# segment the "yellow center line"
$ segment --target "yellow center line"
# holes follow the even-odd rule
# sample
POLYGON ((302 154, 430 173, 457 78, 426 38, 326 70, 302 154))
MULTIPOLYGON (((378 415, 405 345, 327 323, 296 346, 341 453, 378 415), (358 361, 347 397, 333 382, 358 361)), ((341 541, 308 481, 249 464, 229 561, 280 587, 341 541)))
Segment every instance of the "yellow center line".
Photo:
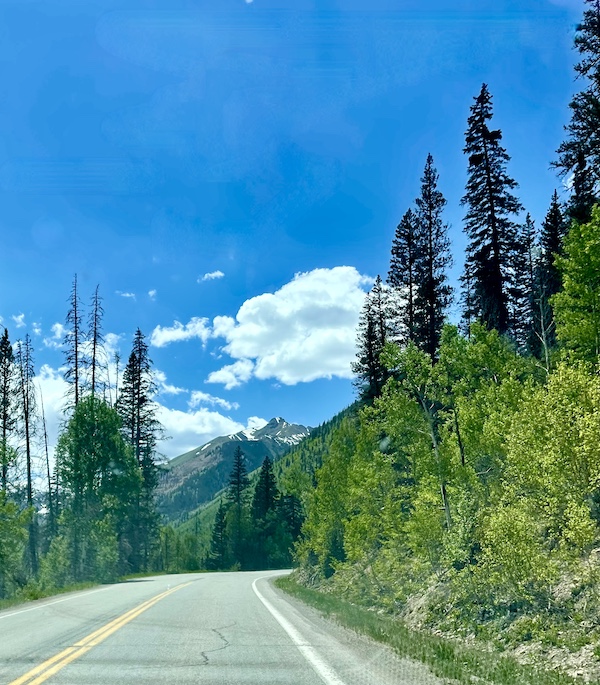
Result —
POLYGON ((191 584, 191 581, 165 591, 128 611, 90 634, 81 640, 40 664, 10 683, 8 685, 39 685, 58 672, 67 665, 80 657, 99 644, 112 634, 169 595, 191 584))

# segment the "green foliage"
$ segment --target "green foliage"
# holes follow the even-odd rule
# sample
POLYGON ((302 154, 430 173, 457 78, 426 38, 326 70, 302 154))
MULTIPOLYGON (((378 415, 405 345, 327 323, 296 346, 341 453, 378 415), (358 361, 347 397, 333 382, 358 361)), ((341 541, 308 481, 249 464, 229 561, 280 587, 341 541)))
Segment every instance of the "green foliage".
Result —
POLYGON ((118 414, 104 402, 91 395, 80 400, 65 430, 59 438, 57 449, 58 470, 63 497, 63 509, 59 523, 59 533, 66 543, 71 564, 70 577, 75 581, 94 579, 105 580, 135 570, 136 548, 138 541, 136 525, 138 512, 137 506, 142 488, 142 474, 131 449, 121 436, 121 424, 118 414))
POLYGON ((562 275, 563 290, 552 297, 551 302, 555 312, 557 338, 574 357, 596 364, 600 353, 600 208, 595 206, 589 223, 585 224, 573 223, 564 240, 564 255, 557 257, 556 264, 562 275))
POLYGON ((7 499, 6 493, 0 491, 0 599, 10 596, 24 581, 22 563, 23 554, 28 538, 28 526, 31 519, 31 514, 30 510, 20 511, 17 505, 7 499))

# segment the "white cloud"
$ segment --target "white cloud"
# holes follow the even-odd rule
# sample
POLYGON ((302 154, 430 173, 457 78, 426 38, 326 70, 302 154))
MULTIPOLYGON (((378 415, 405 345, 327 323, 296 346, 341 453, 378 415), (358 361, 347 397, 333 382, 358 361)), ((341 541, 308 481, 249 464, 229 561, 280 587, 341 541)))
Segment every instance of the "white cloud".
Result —
POLYGON ((209 319, 197 317, 193 317, 185 326, 180 321, 175 321, 172 327, 167 327, 157 326, 152 332, 150 339, 150 344, 155 347, 163 347, 173 342, 177 342, 197 338, 201 340, 204 344, 211 335, 210 327, 207 324, 209 319))
POLYGON ((51 326, 52 336, 44 338, 43 341, 44 346, 54 349, 61 349, 64 338, 67 331, 66 327, 62 323, 56 322, 51 326))
POLYGON ((136 296, 135 293, 129 292, 124 292, 118 290, 114 293, 124 298, 136 300, 136 296))
POLYGON ((356 354, 356 329, 365 294, 364 287, 372 284, 373 279, 360 274, 354 267, 342 266, 329 269, 316 269, 310 272, 296 274, 293 280, 274 293, 268 293, 246 300, 235 317, 216 317, 213 323, 213 335, 227 340, 223 350, 238 361, 210 374, 208 382, 223 383, 227 389, 248 381, 252 375, 260 379, 272 378, 288 385, 311 381, 319 378, 352 377, 350 365, 356 354))
POLYGON ((154 301, 156 299, 157 291, 156 289, 151 289, 153 290, 148 291, 148 295, 150 299, 154 301))
POLYGON ((247 428, 251 430, 258 430, 266 426, 268 422, 260 417, 253 416, 248 418, 247 424, 247 428))
POLYGON ((159 405, 157 418, 165 429, 166 434, 172 438, 163 442, 158 446, 159 450, 171 458, 195 448, 218 436, 231 434, 244 429, 244 425, 215 411, 204 408, 187 412, 159 405))
POLYGON ((234 388, 248 381, 252 376, 254 368, 253 362, 247 359, 242 359, 231 365, 226 366, 217 371, 210 373, 207 379, 207 383, 219 383, 224 385, 227 390, 234 388))
POLYGON ((41 336, 42 332, 41 326, 39 322, 34 322, 32 325, 32 332, 37 336, 41 336))
POLYGON ((197 282, 199 283, 212 280, 224 278, 225 274, 221 271, 217 270, 212 272, 206 273, 201 277, 198 277, 197 282))
POLYGON ((15 327, 18 329, 22 328, 26 326, 25 319, 25 315, 26 314, 22 313, 18 315, 12 315, 12 319, 15 324, 15 327))
POLYGON ((178 387, 174 385, 167 383, 167 378, 165 373, 161 370, 155 369, 153 372, 153 376, 156 383, 158 387, 158 394, 177 395, 188 391, 184 388, 178 387))
POLYGON ((220 407, 226 410, 237 409, 239 408, 238 403, 234 402, 233 403, 221 398, 196 390, 192 392, 188 405, 190 409, 194 409, 202 404, 206 404, 220 407))

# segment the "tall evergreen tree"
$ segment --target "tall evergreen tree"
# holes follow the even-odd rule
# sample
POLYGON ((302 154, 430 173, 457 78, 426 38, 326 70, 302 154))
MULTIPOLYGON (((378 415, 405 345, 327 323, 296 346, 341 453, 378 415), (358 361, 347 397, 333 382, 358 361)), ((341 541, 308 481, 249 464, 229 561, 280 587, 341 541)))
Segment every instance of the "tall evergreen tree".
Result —
POLYGON ((255 521, 264 520, 267 516, 267 514, 275 509, 279 498, 279 494, 271 460, 267 454, 263 462, 259 474, 258 480, 256 485, 252 502, 252 516, 255 521))
POLYGON ((88 338, 91 347, 90 354, 90 389, 92 396, 96 396, 99 383, 99 377, 102 365, 100 362, 100 356, 104 340, 102 332, 102 319, 104 312, 102 305, 102 299, 99 294, 99 286, 97 286, 92 297, 90 314, 88 323, 89 327, 88 338))
POLYGON ((14 353, 9 338, 8 331, 6 327, 0 341, 0 459, 1 471, 0 490, 6 493, 8 485, 8 477, 9 469, 15 458, 15 449, 9 444, 9 439, 14 431, 16 422, 15 415, 15 404, 16 398, 14 353))
POLYGON ((83 372, 85 365, 84 354, 84 336, 82 326, 82 305, 78 290, 77 274, 75 275, 69 299, 69 308, 66 319, 67 331, 64 341, 65 347, 65 368, 64 377, 69 385, 69 395, 72 399, 73 405, 76 407, 81 397, 83 376, 83 372))
POLYGON ((228 567, 228 542, 226 519, 227 508, 221 499, 216 515, 212 531, 210 548, 207 560, 207 567, 211 570, 222 570, 228 567))
MULTIPOLYGON (((27 506, 33 511, 34 506, 32 442, 35 426, 36 407, 35 392, 33 381, 35 375, 33 357, 33 350, 30 335, 26 334, 24 341, 17 341, 15 358, 17 368, 19 401, 19 411, 26 458, 26 486, 27 506)), ((37 522, 35 516, 32 516, 29 528, 29 556, 28 560, 32 574, 36 576, 38 568, 37 547, 37 522)))
POLYGON ((158 525, 154 502, 154 493, 158 480, 158 471, 156 455, 156 444, 163 430, 156 417, 157 407, 153 397, 156 392, 156 385, 153 378, 147 344, 141 331, 137 329, 134 338, 132 351, 124 371, 122 384, 117 403, 117 411, 121 418, 123 435, 132 447, 142 478, 142 488, 138 506, 139 559, 138 564, 140 568, 145 568, 148 562, 153 542, 158 533, 158 525))
POLYGON ((367 295, 359 321, 357 347, 358 345, 357 359, 352 365, 352 370, 356 377, 355 384, 363 401, 372 402, 374 398, 378 397, 388 377, 387 371, 380 360, 380 355, 390 335, 390 315, 386 293, 381 279, 378 275, 372 290, 367 295))
POLYGON ((247 552, 246 538, 249 531, 248 527, 246 507, 249 482, 244 454, 238 445, 234 454, 233 464, 229 479, 226 497, 229 504, 227 516, 227 534, 230 540, 233 562, 245 567, 247 552))
POLYGON ((421 272, 421 261, 422 255, 418 221, 413 211, 409 208, 397 226, 392 245, 390 267, 387 282, 397 293, 395 300, 397 305, 392 312, 391 323, 395 339, 402 342, 414 341, 416 336, 416 304, 419 279, 421 272))
POLYGON ((508 295, 509 331, 518 348, 523 352, 533 352, 537 348, 534 330, 534 305, 536 293, 536 272, 537 252, 536 227, 528 212, 524 224, 517 227, 515 237, 510 274, 510 281, 507 289, 508 295))
POLYGON ((515 218, 522 208, 520 202, 511 191, 518 185, 507 173, 506 166, 510 158, 500 143, 502 136, 501 130, 490 129, 488 124, 492 118, 492 97, 485 83, 471 108, 464 151, 468 156, 468 177, 466 192, 460 203, 467 206, 465 218, 465 232, 469 238, 463 283, 469 283, 470 290, 468 306, 470 317, 478 319, 501 333, 507 333, 509 329, 508 292, 512 254, 514 248, 515 218))
POLYGON ((555 256, 561 254, 563 241, 566 231, 566 225, 556 189, 553 194, 550 206, 541 227, 540 240, 540 264, 543 275, 546 296, 550 297, 559 291, 561 287, 561 278, 560 273, 555 263, 555 256))
POLYGON ((439 175, 434 166, 433 157, 429 153, 421 182, 421 194, 416 200, 419 241, 417 263, 417 299, 415 311, 416 334, 414 339, 418 347, 435 359, 447 309, 451 299, 451 289, 447 282, 447 269, 451 263, 450 245, 447 234, 448 226, 442 221, 442 214, 446 201, 437 186, 439 175))
POLYGON ((598 197, 598 185, 600 181, 600 0, 584 0, 587 6, 575 38, 575 47, 580 55, 580 60, 575 67, 576 75, 584 80, 585 87, 574 96, 570 103, 571 121, 566 127, 567 138, 558 149, 558 159, 554 166, 565 176, 572 176, 572 194, 568 209, 569 217, 585 224, 590 220, 590 209, 598 197))
POLYGON ((556 336, 555 323, 550 298, 561 290, 562 278, 556 263, 556 258, 562 255, 563 240, 566 233, 566 223, 556 189, 552 197, 550 206, 541 227, 539 242, 539 254, 536 267, 534 306, 534 332, 538 342, 534 354, 543 358, 549 371, 549 351, 556 343, 556 336))

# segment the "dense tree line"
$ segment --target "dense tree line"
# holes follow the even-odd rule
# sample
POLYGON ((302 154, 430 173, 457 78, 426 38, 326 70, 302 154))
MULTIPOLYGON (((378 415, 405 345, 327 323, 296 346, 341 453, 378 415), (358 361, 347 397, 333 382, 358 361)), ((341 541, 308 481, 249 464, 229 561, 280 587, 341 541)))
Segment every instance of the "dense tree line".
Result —
POLYGON ((134 336, 132 349, 119 389, 110 383, 110 364, 102 333, 103 307, 98 287, 93 293, 87 320, 75 277, 70 295, 63 346, 67 387, 62 428, 51 467, 42 395, 35 382, 34 350, 29 335, 12 345, 6 328, 0 340, 0 530, 0 599, 16 593, 28 595, 82 581, 114 579, 120 575, 157 568, 160 556, 160 524, 154 505, 157 464, 156 444, 162 430, 156 419, 155 388, 147 344, 139 329, 134 336), (45 477, 45 487, 39 488, 45 477))
POLYGON ((224 570, 233 568, 248 569, 281 568, 291 565, 293 544, 299 535, 304 516, 301 502, 295 494, 280 492, 271 459, 266 456, 259 471, 253 489, 248 475, 243 452, 239 446, 236 451, 227 489, 219 504, 212 530, 210 548, 204 564, 207 569, 224 570))
MULTIPOLYGON (((567 201, 562 205, 555 191, 539 231, 516 195, 517 184, 508 173, 509 155, 501 145, 502 133, 492 126, 492 96, 485 84, 471 106, 465 140, 467 183, 464 197, 467 250, 461 285, 462 324, 450 325, 446 319, 448 302, 442 260, 426 294, 422 266, 428 259, 425 218, 435 213, 422 211, 425 194, 404 215, 395 234, 387 285, 378 280, 365 302, 358 333, 359 353, 354 368, 363 409, 336 429, 324 463, 316 474, 316 488, 307 491, 307 517, 297 551, 305 579, 326 584, 353 599, 393 611, 418 625, 512 644, 536 638, 581 654, 600 637, 597 627, 600 575, 597 557, 600 535, 600 208, 597 204, 600 117, 600 2, 589 0, 575 43, 583 58, 576 69, 585 86, 573 99, 566 141, 559 147, 557 166, 569 179, 567 201), (439 306, 428 327, 418 323, 427 310, 426 295, 439 306)), ((422 188, 438 181, 429 156, 422 188)), ((438 234, 444 247, 443 218, 437 213, 438 234)), ((438 194, 438 212, 444 208, 438 194)))

